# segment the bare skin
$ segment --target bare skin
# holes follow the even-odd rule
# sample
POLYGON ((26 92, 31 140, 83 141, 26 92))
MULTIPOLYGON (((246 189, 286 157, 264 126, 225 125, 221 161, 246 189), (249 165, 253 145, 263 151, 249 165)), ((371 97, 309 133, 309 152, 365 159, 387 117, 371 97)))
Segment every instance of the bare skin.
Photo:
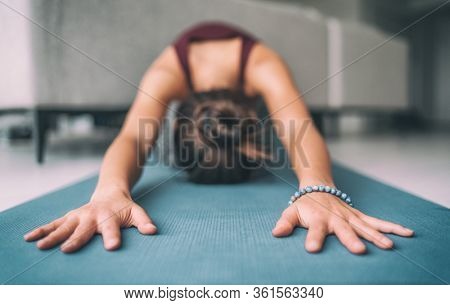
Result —
MULTIPOLYGON (((148 69, 141 81, 140 88, 130 109, 122 129, 105 154, 96 188, 89 202, 59 218, 26 234, 24 238, 28 241, 37 241, 37 248, 46 249, 59 245, 63 252, 72 252, 81 248, 96 234, 102 234, 105 249, 112 250, 119 248, 121 243, 121 228, 136 227, 141 234, 152 235, 157 233, 157 227, 143 208, 133 201, 130 190, 141 174, 140 160, 145 160, 158 134, 158 128, 150 128, 151 142, 139 132, 138 123, 140 119, 162 119, 171 100, 185 98, 189 92, 183 72, 172 46, 166 48, 148 69)), ((292 165, 301 186, 320 184, 334 186, 328 152, 323 139, 311 122, 311 116, 294 83, 286 65, 275 51, 260 43, 255 46, 250 55, 245 73, 245 93, 249 95, 259 94, 263 96, 279 136, 288 153, 292 165), (300 141, 296 138, 306 122, 307 128, 300 141), (303 161, 306 156, 307 164, 303 161)), ((391 249, 394 242, 382 233, 391 233, 406 237, 414 235, 413 231, 400 225, 365 215, 330 194, 313 193, 301 198, 285 209, 272 231, 275 237, 289 236, 297 226, 308 229, 305 247, 308 252, 317 252, 321 250, 327 235, 334 234, 351 253, 362 254, 367 250, 361 238, 383 249, 391 249)), ((241 42, 238 38, 217 41, 197 42, 190 45, 189 61, 194 89, 200 91, 221 88, 236 88, 238 81, 239 53, 241 42)))

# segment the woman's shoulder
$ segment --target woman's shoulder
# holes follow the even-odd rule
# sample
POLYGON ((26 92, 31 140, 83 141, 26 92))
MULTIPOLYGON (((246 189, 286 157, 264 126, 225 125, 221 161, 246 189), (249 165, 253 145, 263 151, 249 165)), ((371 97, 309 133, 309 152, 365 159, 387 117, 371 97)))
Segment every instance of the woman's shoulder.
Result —
POLYGON ((166 74, 170 74, 172 78, 177 80, 178 85, 176 86, 180 92, 176 95, 185 96, 187 89, 185 85, 185 76, 182 69, 177 56, 175 48, 171 45, 169 45, 156 57, 150 66, 148 70, 150 73, 157 74, 163 73, 166 74))
POLYGON ((254 67, 261 66, 261 65, 273 62, 277 62, 281 60, 281 56, 273 49, 268 46, 262 42, 257 42, 252 49, 252 52, 251 52, 247 63, 249 67, 254 67))
POLYGON ((175 70, 173 71, 179 70, 179 72, 182 72, 179 66, 176 51, 173 45, 169 45, 163 50, 161 52, 153 61, 151 65, 152 68, 158 68, 170 70, 175 70))
POLYGON ((245 76, 247 84, 250 86, 249 91, 260 93, 263 87, 272 86, 280 81, 285 81, 285 75, 289 74, 289 70, 282 58, 275 50, 264 44, 259 42, 254 47, 248 61, 245 76))

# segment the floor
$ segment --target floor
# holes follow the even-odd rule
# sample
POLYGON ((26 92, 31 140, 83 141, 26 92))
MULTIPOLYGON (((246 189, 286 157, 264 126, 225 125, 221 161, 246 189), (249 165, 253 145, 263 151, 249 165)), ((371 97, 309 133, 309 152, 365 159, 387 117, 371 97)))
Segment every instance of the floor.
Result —
MULTIPOLYGON (((450 180, 450 133, 430 133, 408 132, 399 134, 345 135, 340 137, 327 140, 333 159, 359 172, 406 191, 450 208, 450 189, 447 185, 450 180)), ((80 180, 96 173, 99 169, 103 153, 114 135, 111 131, 97 130, 93 132, 72 134, 69 132, 51 135, 44 165, 35 164, 33 146, 30 141, 19 141, 11 142, 4 138, 0 138, 0 184, 2 188, 0 195, 0 211, 4 210, 46 193, 80 180)))
POLYGON ((415 132, 392 135, 373 135, 367 136, 355 135, 328 141, 329 148, 334 160, 339 162, 354 170, 405 191, 450 208, 450 188, 448 184, 450 180, 450 133, 419 133, 415 132))
POLYGON ((33 144, 29 141, 16 141, 12 143, 4 139, 0 141, 0 183, 3 190, 0 194, 0 211, 4 210, 39 196, 83 179, 94 174, 99 170, 103 154, 106 149, 111 138, 109 134, 99 132, 96 136, 76 135, 51 135, 47 152, 45 156, 45 163, 40 165, 35 162, 33 144))

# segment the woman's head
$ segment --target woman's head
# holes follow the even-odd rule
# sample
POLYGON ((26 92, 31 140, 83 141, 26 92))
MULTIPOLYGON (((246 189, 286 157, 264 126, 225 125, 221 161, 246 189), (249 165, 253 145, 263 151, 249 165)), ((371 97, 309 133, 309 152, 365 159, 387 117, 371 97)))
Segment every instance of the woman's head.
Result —
POLYGON ((219 91, 214 94, 198 95, 180 104, 175 121, 174 130, 175 165, 186 168, 190 181, 201 183, 236 183, 246 180, 249 176, 252 168, 256 166, 260 160, 267 158, 267 154, 262 148, 258 136, 260 131, 257 125, 258 119, 255 111, 243 103, 239 96, 225 91, 219 91))

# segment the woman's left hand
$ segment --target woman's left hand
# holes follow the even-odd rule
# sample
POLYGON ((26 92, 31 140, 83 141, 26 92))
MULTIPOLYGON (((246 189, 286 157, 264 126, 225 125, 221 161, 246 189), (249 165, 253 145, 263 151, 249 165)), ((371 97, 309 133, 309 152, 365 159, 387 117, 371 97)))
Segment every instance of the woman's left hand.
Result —
POLYGON ((272 232, 275 237, 282 237, 290 235, 296 227, 301 227, 309 230, 308 231, 305 243, 305 247, 308 252, 320 252, 327 235, 331 234, 335 234, 342 244, 351 252, 355 254, 363 254, 366 250, 365 244, 359 238, 363 238, 379 247, 383 249, 390 249, 394 246, 393 241, 382 233, 392 233, 401 236, 408 237, 414 235, 413 231, 398 224, 372 217, 365 214, 350 206, 334 196, 326 193, 314 193, 316 192, 301 197, 288 207, 283 212, 272 232))

